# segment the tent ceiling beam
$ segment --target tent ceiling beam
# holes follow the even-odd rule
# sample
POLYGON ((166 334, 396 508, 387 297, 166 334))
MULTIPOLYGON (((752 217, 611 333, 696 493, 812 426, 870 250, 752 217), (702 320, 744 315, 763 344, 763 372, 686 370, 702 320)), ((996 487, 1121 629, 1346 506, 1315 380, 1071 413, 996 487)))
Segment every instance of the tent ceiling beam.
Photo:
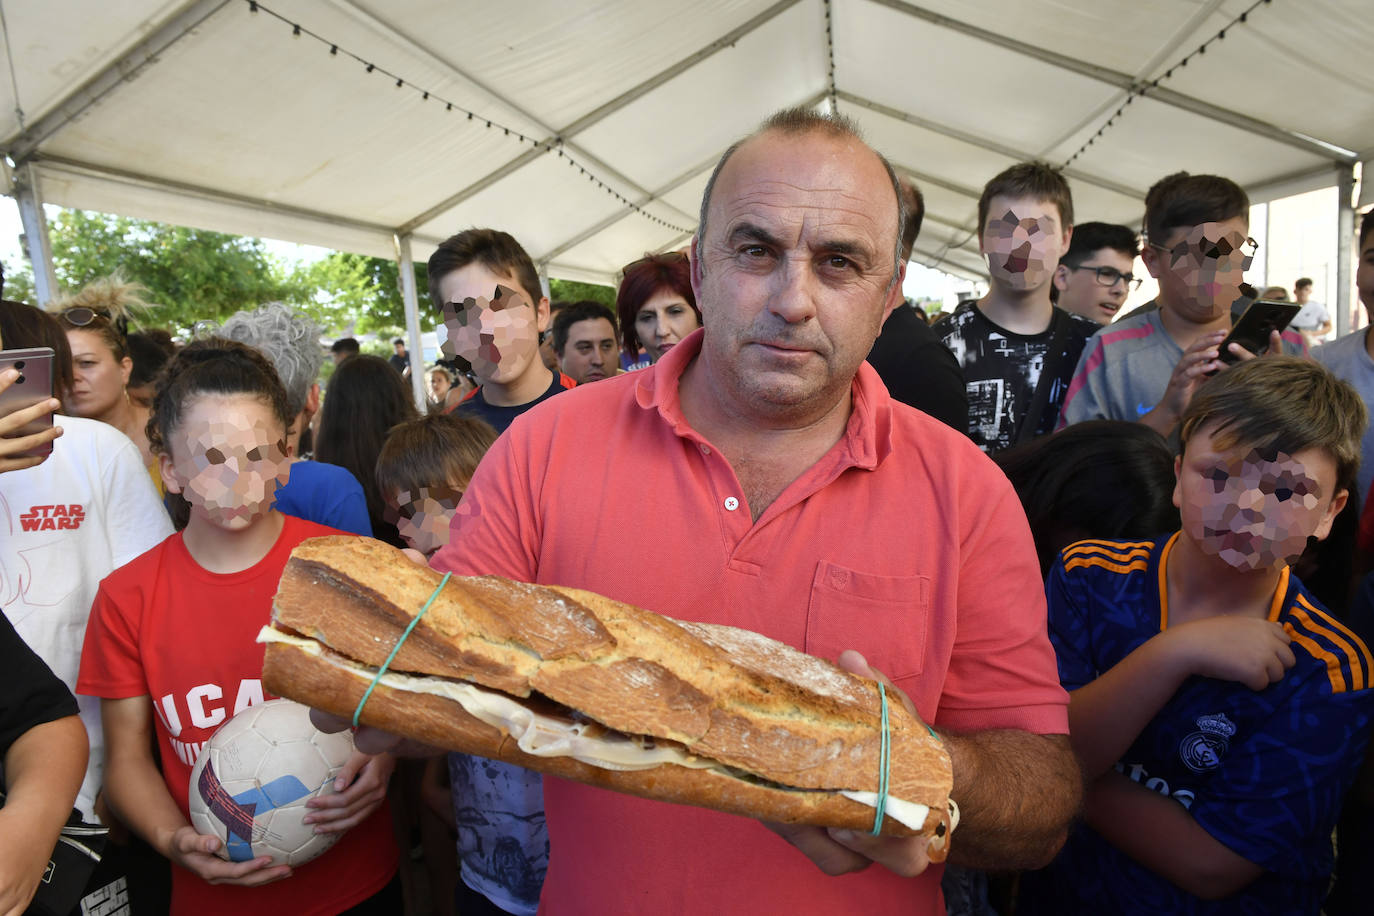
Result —
MULTIPOLYGON (((512 173, 540 156, 549 145, 559 142, 566 144, 573 137, 629 105, 651 91, 744 37, 798 3, 801 0, 781 0, 730 32, 567 125, 562 130, 551 133, 543 142, 403 224, 400 228, 402 232, 411 231, 464 202, 502 178, 512 173)), ((611 169, 579 148, 579 155, 610 173, 611 169)), ((629 186, 641 194, 648 191, 619 176, 629 186)), ((482 86, 485 92, 496 94, 482 86)))
MULTIPOLYGON (((923 8, 902 0, 869 0, 869 1, 941 27, 949 29, 987 43, 1036 59, 1053 66, 1129 91, 1139 88, 1144 84, 1130 75, 1023 42, 923 8)), ((1149 90, 1148 98, 1302 150, 1335 162, 1350 163, 1356 160, 1356 154, 1339 146, 1270 124, 1249 116, 1161 86, 1149 90)))
POLYGON ((896 161, 891 160, 894 169, 921 184, 940 188, 962 196, 967 197, 976 202, 981 196, 981 190, 962 185, 915 169, 896 161))
MULTIPOLYGON (((40 168, 47 166, 156 190, 167 191, 216 203, 226 204, 296 217, 328 225, 377 234, 389 246, 395 229, 382 224, 367 222, 263 199, 152 176, 127 170, 108 167, 56 156, 40 155, 29 160, 40 168)), ((435 240, 423 239, 431 244, 436 244, 435 240)))
MULTIPOLYGON (((621 208, 596 224, 578 233, 573 237, 557 246, 542 257, 540 262, 547 262, 552 260, 618 222, 632 215, 633 211, 621 208)), ((719 157, 714 156, 709 159, 696 165, 636 202, 641 207, 669 193, 715 165, 719 157)))
MULTIPOLYGON (((915 126, 998 154, 1016 161, 1027 161, 1038 157, 1025 150, 1006 146, 995 141, 937 123, 895 108, 840 89, 836 96, 842 101, 915 126)), ((1067 169, 1063 171, 1067 177, 1135 199, 1143 199, 1146 192, 1100 176, 1074 169, 1067 169)))
POLYGON ((5 149, 17 164, 29 159, 41 144, 149 65, 156 63, 159 55, 227 4, 230 0, 195 0, 186 4, 121 56, 71 92, 29 127, 5 143, 5 149))
POLYGON ((986 282, 988 278, 986 274, 971 267, 959 264, 949 259, 947 255, 939 256, 934 252, 916 246, 913 250, 913 260, 928 268, 943 271, 979 281, 986 282))
MULTIPOLYGON (((548 125, 509 98, 449 61, 416 39, 392 26, 350 0, 335 0, 336 4, 345 4, 349 13, 357 17, 370 29, 400 45, 426 62, 477 88, 505 107, 538 126, 548 136, 541 146, 546 148, 557 139, 556 132, 548 125)), ((648 192, 627 176, 586 149, 568 141, 565 136, 563 145, 570 152, 594 168, 604 177, 609 177, 637 193, 643 194, 648 192)), ((400 228, 408 233, 438 215, 427 212, 424 218, 411 219, 400 228)), ((517 158, 521 166, 533 160, 523 155, 517 158)), ((536 158, 546 150, 537 147, 532 151, 536 158)))

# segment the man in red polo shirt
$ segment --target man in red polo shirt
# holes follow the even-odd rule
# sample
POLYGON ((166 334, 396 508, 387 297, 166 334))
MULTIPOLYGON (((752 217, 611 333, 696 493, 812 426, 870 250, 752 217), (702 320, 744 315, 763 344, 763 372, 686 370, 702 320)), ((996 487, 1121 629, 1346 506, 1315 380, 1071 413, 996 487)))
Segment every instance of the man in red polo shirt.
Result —
MULTIPOLYGON (((704 325, 649 369, 569 392, 520 416, 484 459, 458 510, 451 541, 433 560, 438 569, 586 588, 666 614, 754 629, 821 657, 844 657, 841 664, 863 675, 872 667, 890 677, 949 746, 962 822, 952 839, 951 861, 983 868, 1036 868, 1057 852, 1078 803, 1080 776, 1067 742, 1066 702, 1046 633, 1043 590, 1027 523, 1009 483, 965 436, 892 399, 864 358, 901 295, 900 214, 893 170, 841 120, 800 109, 781 112, 726 154, 707 188, 691 265, 704 325)), ((721 813, 641 799, 546 777, 545 803, 551 850, 540 911, 555 914, 654 912, 715 913, 803 912, 942 913, 939 867, 929 868, 922 841, 761 823, 721 813)))

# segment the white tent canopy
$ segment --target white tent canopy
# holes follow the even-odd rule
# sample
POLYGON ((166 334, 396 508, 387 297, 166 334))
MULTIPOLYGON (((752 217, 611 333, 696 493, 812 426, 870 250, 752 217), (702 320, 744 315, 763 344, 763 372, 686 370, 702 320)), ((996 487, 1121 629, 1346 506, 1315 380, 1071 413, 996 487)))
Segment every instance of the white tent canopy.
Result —
MULTIPOLYGON (((701 190, 720 151, 776 108, 828 103, 859 121, 870 141, 922 187, 929 211, 914 259, 963 276, 985 276, 973 235, 978 188, 1003 166, 1034 156, 1061 164, 1096 136, 1068 167, 1077 217, 1139 225, 1145 188, 1175 169, 1225 174, 1245 186, 1255 201, 1340 184, 1348 239, 1353 166, 1374 155, 1374 27, 1366 0, 921 0, 645 0, 462 2, 427 0, 116 0, 10 0, 2 6, 13 80, 0 87, 0 131, 22 202, 47 202, 389 257, 408 242, 422 258, 443 238, 470 225, 491 225, 514 233, 548 275, 613 284, 618 268, 646 251, 680 246, 694 227, 701 190)), ((1350 287, 1347 249, 1337 290, 1350 287)))

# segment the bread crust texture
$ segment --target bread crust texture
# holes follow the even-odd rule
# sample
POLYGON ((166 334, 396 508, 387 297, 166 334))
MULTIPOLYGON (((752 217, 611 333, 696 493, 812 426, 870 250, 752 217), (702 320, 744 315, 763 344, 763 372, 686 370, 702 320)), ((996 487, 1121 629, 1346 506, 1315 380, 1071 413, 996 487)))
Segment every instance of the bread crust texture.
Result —
MULTIPOLYGON (((636 795, 776 821, 865 830, 873 828, 875 809, 838 793, 879 791, 883 708, 877 684, 754 632, 713 624, 679 621, 580 589, 526 584, 491 576, 452 576, 404 641, 387 670, 403 676, 377 682, 359 721, 430 745, 503 760, 553 775, 636 795), (398 687, 405 675, 469 684, 524 702, 546 713, 588 719, 614 732, 685 750, 696 765, 665 763, 644 769, 610 769, 565 756, 535 756, 523 751, 507 730, 470 715, 457 699, 398 687)), ((268 691, 349 718, 402 633, 440 585, 442 576, 378 540, 333 536, 306 540, 291 553, 273 604, 273 630, 318 643, 322 651, 287 642, 267 643, 263 685, 268 691)), ((930 809, 918 831, 887 815, 881 829, 887 834, 930 836, 932 856, 945 857, 951 824, 952 765, 945 746, 900 702, 888 695, 889 797, 930 809)))

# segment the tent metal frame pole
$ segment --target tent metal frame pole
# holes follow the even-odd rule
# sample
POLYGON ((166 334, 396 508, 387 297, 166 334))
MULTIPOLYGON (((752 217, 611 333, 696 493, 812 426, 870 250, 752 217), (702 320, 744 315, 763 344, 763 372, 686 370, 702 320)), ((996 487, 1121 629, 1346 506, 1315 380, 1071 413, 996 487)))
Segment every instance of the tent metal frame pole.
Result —
POLYGON ((418 411, 423 415, 428 407, 425 386, 424 360, 418 312, 418 298, 412 253, 411 234, 393 234, 399 267, 399 277, 405 314, 412 393, 418 411))
POLYGON ((62 99, 44 115, 6 143, 6 148, 16 163, 21 163, 32 155, 43 142, 126 82, 137 77, 143 69, 156 63, 161 54, 228 4, 229 0, 194 0, 185 4, 132 48, 62 99))
POLYGON ((547 260, 541 262, 537 265, 537 269, 541 293, 546 298, 552 299, 550 279, 547 260))
POLYGON ((63 157, 40 155, 29 160, 30 165, 49 167, 53 171, 68 170, 101 179, 139 186, 201 199, 213 203, 235 206, 266 213, 279 214, 317 223, 376 235, 384 247, 386 238, 394 236, 394 230, 379 223, 371 223, 256 197, 218 190, 171 179, 163 179, 127 170, 88 163, 63 157))
MULTIPOLYGON (((613 225, 632 215, 632 211, 621 207, 610 215, 572 237, 544 255, 544 261, 551 261, 590 238, 613 225)), ((637 201, 638 206, 642 206, 669 193, 715 165, 719 157, 713 157, 705 162, 697 165, 637 201)))
MULTIPOLYGON (((941 124, 843 90, 837 90, 836 95, 839 100, 912 125, 944 137, 948 137, 1017 161, 1028 161, 1038 157, 1028 151, 1007 146, 998 142, 941 124)), ((1132 198, 1143 200, 1146 192, 1078 169, 1067 169, 1063 171, 1066 177, 1132 198)))
MULTIPOLYGON (((1147 81, 1137 79, 1131 75, 1093 64, 1012 38, 915 5, 904 0, 869 0, 874 3, 1001 48, 1033 58, 1047 64, 1129 91, 1141 88, 1147 81)), ((1357 154, 1338 145, 1290 131, 1238 112, 1162 87, 1155 87, 1146 96, 1155 101, 1224 123, 1241 130, 1282 143, 1335 162, 1350 163, 1357 159, 1357 154)))
POLYGON ((39 307, 45 307, 58 296, 58 288, 53 263, 49 231, 36 170, 32 164, 25 164, 16 169, 14 188, 25 236, 25 243, 31 263, 34 278, 36 303, 39 307))
POLYGON ((1355 324, 1351 310, 1352 256, 1355 246, 1355 211, 1352 200, 1355 183, 1355 170, 1352 166, 1341 171, 1337 191, 1337 244, 1335 306, 1336 314, 1336 332, 1338 336, 1347 335, 1355 324))

